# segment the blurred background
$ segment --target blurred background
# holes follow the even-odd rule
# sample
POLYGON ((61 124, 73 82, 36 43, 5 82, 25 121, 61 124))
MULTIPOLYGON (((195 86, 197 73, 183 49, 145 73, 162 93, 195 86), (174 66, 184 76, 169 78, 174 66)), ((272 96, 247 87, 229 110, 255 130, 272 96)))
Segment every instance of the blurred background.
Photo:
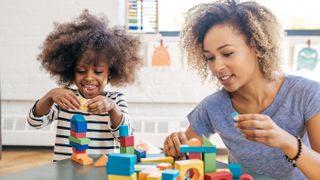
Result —
MULTIPOLYGON (((185 129, 189 125, 186 116, 203 98, 216 91, 216 84, 202 82, 198 75, 188 67, 184 53, 179 44, 179 32, 183 19, 183 13, 194 5, 203 2, 211 2, 207 0, 147 0, 141 1, 129 0, 58 0, 53 1, 39 0, 0 0, 0 39, 1 127, 1 142, 3 146, 31 146, 50 147, 54 146, 55 130, 55 125, 39 130, 30 128, 25 120, 29 109, 35 101, 56 85, 49 75, 40 69, 40 63, 36 60, 40 46, 49 32, 53 30, 53 22, 66 22, 78 16, 86 8, 93 14, 107 16, 111 26, 117 25, 126 28, 128 32, 140 38, 142 45, 140 53, 144 60, 144 65, 139 74, 137 81, 134 85, 122 88, 106 87, 110 90, 117 90, 125 93, 129 104, 129 112, 136 130, 136 142, 143 141, 150 142, 157 147, 161 147, 165 137, 171 132, 185 129)), ((284 0, 280 1, 274 0, 256 0, 266 6, 277 15, 283 27, 285 35, 283 42, 283 67, 286 73, 293 74, 298 74, 315 80, 320 81, 319 61, 320 45, 320 12, 317 0, 284 0)), ((220 150, 226 148, 217 135, 210 137, 220 150)))

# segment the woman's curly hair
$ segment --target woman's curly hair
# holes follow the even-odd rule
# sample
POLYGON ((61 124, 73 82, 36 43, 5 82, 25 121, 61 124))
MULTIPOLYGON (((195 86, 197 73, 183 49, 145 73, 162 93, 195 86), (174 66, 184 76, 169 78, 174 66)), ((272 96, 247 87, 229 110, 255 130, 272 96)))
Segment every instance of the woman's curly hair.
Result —
POLYGON ((260 68, 265 77, 269 79, 275 79, 275 72, 281 72, 280 69, 281 65, 280 40, 282 37, 280 26, 275 16, 266 8, 255 2, 249 2, 237 3, 233 0, 225 0, 216 2, 200 4, 193 7, 186 13, 185 22, 181 34, 182 43, 186 51, 189 65, 197 70, 201 76, 205 79, 208 77, 208 70, 207 63, 203 56, 203 42, 205 35, 210 28, 216 25, 227 23, 233 26, 238 31, 246 37, 247 44, 251 47, 254 48, 258 59, 260 68))
MULTIPOLYGON (((125 31, 117 27, 109 28, 107 19, 104 17, 99 18, 89 13, 88 10, 84 10, 80 16, 71 22, 59 24, 55 23, 54 31, 48 35, 41 48, 41 53, 39 54, 37 59, 41 62, 43 68, 48 71, 51 76, 56 80, 58 84, 67 87, 74 83, 73 82, 75 77, 75 68, 78 61, 83 57, 91 53, 98 57, 104 56, 109 66, 109 84, 116 86, 120 86, 131 83, 134 81, 137 71, 141 66, 142 60, 138 55, 138 50, 140 46, 140 40, 126 34, 125 31)), ((96 62, 88 62, 91 63, 98 63, 96 62)))

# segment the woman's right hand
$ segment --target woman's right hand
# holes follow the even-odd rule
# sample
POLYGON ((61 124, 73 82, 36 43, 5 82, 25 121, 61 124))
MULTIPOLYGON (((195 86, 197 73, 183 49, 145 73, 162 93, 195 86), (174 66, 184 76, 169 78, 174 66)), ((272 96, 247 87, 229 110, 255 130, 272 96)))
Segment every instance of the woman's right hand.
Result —
POLYGON ((56 89, 52 89, 49 93, 49 95, 52 101, 53 102, 57 104, 63 109, 69 109, 76 110, 80 108, 81 101, 80 103, 80 101, 77 97, 72 90, 67 89, 63 88, 54 88, 56 89))
POLYGON ((165 154, 173 157, 176 159, 184 159, 185 157, 184 153, 181 154, 180 151, 180 145, 184 144, 188 144, 188 140, 186 134, 183 132, 176 132, 172 133, 165 139, 163 151, 165 154))

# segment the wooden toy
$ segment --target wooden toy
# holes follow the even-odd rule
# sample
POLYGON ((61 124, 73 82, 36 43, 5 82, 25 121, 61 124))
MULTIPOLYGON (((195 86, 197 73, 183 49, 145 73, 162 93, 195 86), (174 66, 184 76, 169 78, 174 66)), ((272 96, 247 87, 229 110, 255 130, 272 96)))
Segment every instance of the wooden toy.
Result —
POLYGON ((120 135, 121 136, 128 136, 129 134, 129 130, 128 125, 121 125, 119 129, 120 135))
POLYGON ((161 163, 157 165, 157 168, 161 169, 159 170, 172 169, 172 164, 170 163, 161 163))
POLYGON ((218 172, 206 173, 204 176, 204 180, 232 180, 232 176, 231 172, 221 171, 223 172, 218 172))
POLYGON ((141 158, 140 161, 144 163, 147 162, 155 162, 160 163, 162 162, 169 163, 173 164, 174 162, 174 161, 173 157, 169 156, 165 156, 167 157, 161 157, 145 158, 141 158))
POLYGON ((234 178, 238 178, 240 177, 242 173, 241 166, 240 164, 228 164, 228 167, 232 173, 232 175, 234 178))
POLYGON ((240 180, 253 180, 254 178, 249 174, 242 174, 239 179, 240 180))
POLYGON ((168 169, 166 171, 165 169, 162 173, 162 180, 176 180, 177 176, 178 177, 180 173, 178 170, 168 169))
POLYGON ((106 166, 107 160, 108 162, 108 157, 104 154, 99 157, 99 158, 94 164, 95 167, 99 167, 106 166))
POLYGON ((147 169, 146 169, 142 171, 139 172, 138 177, 139 180, 147 180, 147 177, 148 175, 154 173, 152 172, 156 172, 160 170, 157 168, 149 168, 147 169))
POLYGON ((137 180, 137 176, 136 173, 134 173, 130 176, 126 176, 116 175, 108 175, 108 180, 137 180))
POLYGON ((147 180, 161 180, 162 178, 162 171, 158 170, 158 171, 152 173, 147 176, 147 180))
POLYGON ((120 136, 120 146, 124 147, 133 146, 134 146, 134 136, 120 136))
POLYGON ((125 154, 135 154, 134 150, 134 146, 130 146, 126 147, 120 146, 120 153, 125 154))
POLYGON ((193 159, 191 160, 186 160, 176 161, 175 164, 175 169, 179 171, 180 173, 178 180, 184 180, 184 176, 190 168, 191 169, 192 169, 194 173, 193 178, 192 176, 191 180, 203 180, 204 176, 203 171, 204 173, 203 161, 197 159, 193 159))

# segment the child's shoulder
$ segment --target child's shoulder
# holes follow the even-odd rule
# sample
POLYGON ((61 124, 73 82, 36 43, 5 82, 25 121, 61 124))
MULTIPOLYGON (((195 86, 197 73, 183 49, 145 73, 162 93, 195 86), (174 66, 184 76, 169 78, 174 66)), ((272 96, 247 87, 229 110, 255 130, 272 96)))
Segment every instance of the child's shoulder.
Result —
POLYGON ((121 97, 124 97, 124 94, 120 92, 116 91, 104 91, 104 95, 107 97, 114 99, 121 97))

